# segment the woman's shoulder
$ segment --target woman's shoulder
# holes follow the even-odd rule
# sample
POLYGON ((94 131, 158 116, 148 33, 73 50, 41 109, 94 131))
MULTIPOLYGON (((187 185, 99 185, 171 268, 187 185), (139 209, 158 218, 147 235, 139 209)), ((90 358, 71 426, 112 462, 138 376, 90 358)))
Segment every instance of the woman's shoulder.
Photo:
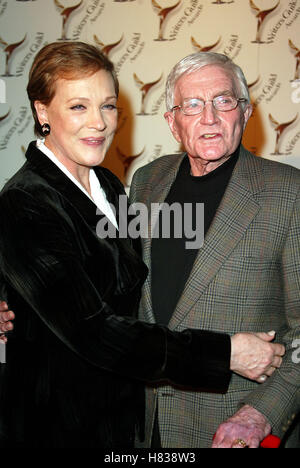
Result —
POLYGON ((110 170, 104 167, 100 166, 94 168, 96 174, 102 185, 103 185, 103 183, 107 182, 111 185, 113 189, 117 194, 121 194, 125 193, 125 190, 123 185, 119 178, 110 170))

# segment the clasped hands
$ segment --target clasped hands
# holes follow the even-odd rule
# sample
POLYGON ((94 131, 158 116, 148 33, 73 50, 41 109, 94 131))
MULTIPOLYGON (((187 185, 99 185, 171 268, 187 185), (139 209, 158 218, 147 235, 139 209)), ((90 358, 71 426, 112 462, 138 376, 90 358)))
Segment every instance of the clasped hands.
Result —
MULTIPOLYGON (((231 371, 243 377, 262 383, 266 381, 282 363, 282 358, 285 353, 285 346, 272 342, 275 337, 275 331, 267 333, 238 333, 231 338, 231 358, 230 367, 231 371)), ((271 427, 265 417, 252 407, 245 405, 236 414, 220 425, 216 433, 212 446, 212 448, 243 448, 246 446, 250 448, 257 448, 265 437, 271 433, 271 427)), ((8 342, 5 333, 13 329, 12 321, 15 317, 13 312, 9 310, 8 305, 4 302, 0 302, 0 340, 5 343, 8 342)))

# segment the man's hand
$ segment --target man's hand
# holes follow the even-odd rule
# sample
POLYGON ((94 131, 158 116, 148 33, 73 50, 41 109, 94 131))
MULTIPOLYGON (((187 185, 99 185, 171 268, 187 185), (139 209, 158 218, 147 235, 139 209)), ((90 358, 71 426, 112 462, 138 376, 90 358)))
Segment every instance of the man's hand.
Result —
POLYGON ((275 336, 275 332, 270 332, 268 333, 241 333, 234 335, 231 339, 231 343, 232 347, 230 369, 235 373, 252 380, 262 383, 267 379, 267 377, 272 375, 276 368, 280 367, 282 363, 282 357, 285 353, 285 349, 284 345, 271 343, 275 336))
POLYGON ((216 433, 212 446, 212 448, 243 448, 247 447, 252 448, 258 448, 262 440, 271 433, 271 426, 263 415, 251 406, 246 405, 239 410, 236 414, 220 425, 216 433))
POLYGON ((8 306, 7 306, 6 302, 2 301, 0 303, 0 340, 5 343, 7 342, 7 337, 3 334, 13 329, 13 325, 11 321, 12 320, 14 320, 15 316, 13 312, 9 310, 8 306))

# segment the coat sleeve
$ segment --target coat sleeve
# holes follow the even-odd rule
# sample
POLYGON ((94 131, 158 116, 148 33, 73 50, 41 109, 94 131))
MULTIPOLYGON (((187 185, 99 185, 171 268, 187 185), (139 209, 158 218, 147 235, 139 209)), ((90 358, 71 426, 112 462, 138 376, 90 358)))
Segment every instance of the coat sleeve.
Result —
POLYGON ((273 433, 282 438, 294 421, 300 410, 300 366, 299 359, 300 337, 300 190, 298 190, 298 194, 295 202, 287 232, 286 240, 282 254, 282 280, 284 291, 285 314, 288 327, 288 331, 283 338, 286 348, 286 353, 284 357, 282 366, 262 385, 248 395, 241 403, 251 405, 263 414, 271 424, 273 433))
POLYGON ((1 229, 0 234, 0 249, 1 271, 6 282, 16 291, 53 333, 73 351, 94 366, 125 376, 149 382, 157 382, 166 381, 172 384, 213 390, 221 393, 227 390, 231 374, 229 369, 231 349, 230 337, 226 335, 190 329, 180 333, 170 331, 165 327, 144 323, 130 317, 121 317, 115 314, 95 288, 85 270, 76 229, 71 220, 62 213, 62 203, 48 199, 42 208, 33 195, 15 188, 3 193, 0 198, 1 229))

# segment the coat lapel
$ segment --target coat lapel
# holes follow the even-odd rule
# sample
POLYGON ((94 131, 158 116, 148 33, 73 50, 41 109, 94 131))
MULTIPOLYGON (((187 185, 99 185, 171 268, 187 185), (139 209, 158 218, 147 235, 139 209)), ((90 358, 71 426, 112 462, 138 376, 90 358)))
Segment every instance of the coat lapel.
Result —
POLYGON ((231 179, 225 193, 221 203, 205 239, 204 245, 199 251, 192 270, 183 292, 169 325, 171 329, 175 329, 184 319, 194 305, 199 299, 216 275, 223 264, 234 249, 257 214, 260 208, 256 201, 254 196, 255 192, 260 191, 263 184, 259 170, 254 157, 241 148, 240 156, 231 179))

